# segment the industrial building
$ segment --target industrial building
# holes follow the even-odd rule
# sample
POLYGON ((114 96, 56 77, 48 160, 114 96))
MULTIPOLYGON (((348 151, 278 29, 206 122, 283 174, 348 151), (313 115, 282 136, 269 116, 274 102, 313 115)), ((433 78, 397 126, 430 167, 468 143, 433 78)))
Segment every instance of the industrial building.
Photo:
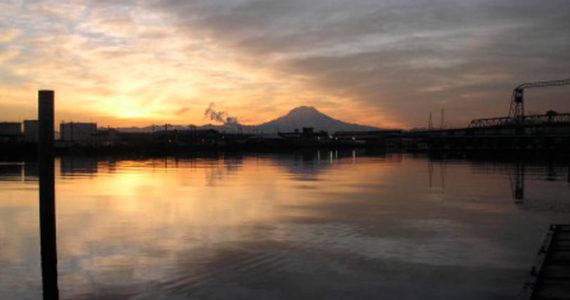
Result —
POLYGON ((94 141, 94 136, 97 132, 97 123, 89 123, 71 122, 69 123, 60 123, 60 140, 65 143, 76 144, 90 144, 94 141))
POLYGON ((19 141, 22 137, 22 134, 21 123, 15 122, 0 122, 0 141, 5 142, 15 142, 19 141))
POLYGON ((24 120, 23 123, 23 131, 24 141, 26 142, 37 143, 38 141, 38 120, 24 120))
POLYGON ((0 125, 0 135, 8 135, 15 136, 20 135, 22 134, 21 123, 15 122, 1 122, 0 125))

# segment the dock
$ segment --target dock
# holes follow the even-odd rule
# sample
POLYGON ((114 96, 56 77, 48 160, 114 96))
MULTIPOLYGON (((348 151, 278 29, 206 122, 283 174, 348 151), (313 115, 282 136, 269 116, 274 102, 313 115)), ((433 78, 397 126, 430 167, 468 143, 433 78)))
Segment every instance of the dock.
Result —
POLYGON ((531 270, 529 279, 524 286, 521 299, 538 300, 549 300, 570 299, 570 224, 554 224, 551 225, 543 244, 537 256, 537 261, 535 265, 531 270))

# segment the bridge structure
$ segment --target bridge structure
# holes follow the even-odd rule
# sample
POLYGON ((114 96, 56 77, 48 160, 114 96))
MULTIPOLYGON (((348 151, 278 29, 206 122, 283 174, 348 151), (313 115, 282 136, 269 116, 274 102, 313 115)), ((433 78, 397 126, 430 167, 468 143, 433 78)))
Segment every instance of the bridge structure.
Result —
POLYGON ((570 113, 562 113, 560 114, 554 111, 550 111, 545 114, 528 115, 524 117, 524 124, 519 123, 516 118, 508 117, 487 118, 477 119, 472 120, 470 124, 469 123, 469 128, 483 128, 496 127, 517 125, 526 125, 530 126, 545 125, 547 126, 552 124, 563 123, 570 123, 570 113))
POLYGON ((551 110, 545 114, 529 115, 525 115, 524 104, 524 93, 525 89, 553 87, 570 85, 570 78, 560 80, 544 81, 524 83, 519 85, 513 89, 508 117, 473 119, 469 125, 470 128, 477 128, 503 126, 517 125, 522 126, 527 125, 546 124, 570 122, 570 113, 564 113, 560 114, 555 111, 551 110))
POLYGON ((570 152, 570 113, 561 113, 551 110, 544 114, 524 115, 524 89, 570 85, 570 78, 562 80, 544 81, 529 83, 524 83, 515 87, 512 94, 509 115, 505 117, 474 119, 466 128, 444 129, 432 129, 412 131, 405 134, 403 138, 408 138, 408 144, 417 150, 454 151, 504 151, 523 150, 553 150, 557 152, 570 152))

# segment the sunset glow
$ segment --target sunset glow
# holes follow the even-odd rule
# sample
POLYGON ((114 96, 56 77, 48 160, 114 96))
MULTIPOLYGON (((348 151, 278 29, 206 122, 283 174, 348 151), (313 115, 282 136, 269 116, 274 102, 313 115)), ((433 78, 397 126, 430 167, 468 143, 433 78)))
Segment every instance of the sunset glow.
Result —
MULTIPOLYGON (((19 121, 35 117, 36 90, 43 88, 55 89, 57 102, 57 121, 96 121, 102 126, 137 126, 168 123, 186 125, 211 123, 204 115, 205 108, 213 102, 236 117, 242 124, 257 124, 271 120, 300 105, 310 105, 335 118, 350 122, 386 127, 424 126, 429 112, 445 108, 450 125, 466 125, 472 118, 506 115, 510 91, 517 83, 568 77, 570 42, 567 38, 569 4, 565 1, 512 1, 500 2, 479 0, 459 1, 345 1, 212 1, 202 2, 170 0, 166 1, 27 1, 7 0, 0 2, 0 120, 19 121)), ((529 112, 543 113, 548 109, 568 111, 568 94, 555 89, 532 96, 529 112)))

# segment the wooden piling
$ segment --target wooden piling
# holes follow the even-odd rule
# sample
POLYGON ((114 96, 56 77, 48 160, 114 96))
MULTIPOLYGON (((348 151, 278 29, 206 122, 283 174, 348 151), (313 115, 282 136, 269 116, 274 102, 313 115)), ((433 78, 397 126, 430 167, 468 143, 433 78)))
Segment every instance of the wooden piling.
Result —
POLYGON ((40 175, 39 186, 40 231, 43 296, 44 299, 59 299, 57 276, 57 258, 56 235, 55 200, 54 150, 54 92, 50 90, 40 90, 38 93, 38 128, 39 142, 38 146, 40 175))

